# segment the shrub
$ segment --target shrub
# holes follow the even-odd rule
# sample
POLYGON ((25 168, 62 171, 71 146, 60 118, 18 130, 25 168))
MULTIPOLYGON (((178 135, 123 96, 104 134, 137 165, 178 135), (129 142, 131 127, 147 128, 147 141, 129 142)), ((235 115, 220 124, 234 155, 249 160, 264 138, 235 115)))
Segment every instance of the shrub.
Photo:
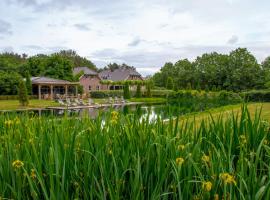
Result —
POLYGON ((123 88, 124 92, 123 90, 124 94, 124 99, 130 99, 131 97, 129 86, 129 83, 127 82, 125 82, 124 89, 123 88))
POLYGON ((168 96, 168 100, 169 104, 176 105, 179 109, 181 113, 195 112, 217 107, 226 105, 239 103, 242 102, 242 98, 236 93, 224 91, 220 92, 207 92, 201 93, 194 91, 186 91, 182 90, 177 92, 176 92, 168 96))
POLYGON ((27 93, 27 89, 25 83, 25 81, 21 80, 19 83, 19 88, 18 86, 19 91, 17 92, 19 92, 18 97, 19 95, 19 102, 20 102, 22 106, 27 106, 29 103, 28 95, 27 93))
POLYGON ((166 84, 167 89, 172 90, 174 89, 174 85, 173 78, 172 77, 168 77, 167 82, 167 86, 166 84))
POLYGON ((90 92, 90 96, 93 98, 102 98, 115 97, 119 97, 123 96, 123 91, 121 90, 103 90, 101 91, 92 91, 90 92))
POLYGON ((242 92, 241 95, 244 99, 245 101, 256 102, 270 102, 270 90, 252 90, 254 91, 242 92))
POLYGON ((137 98, 141 98, 142 96, 141 88, 141 84, 140 83, 137 85, 136 96, 137 98))
MULTIPOLYGON (((17 95, 0 95, 0 100, 19 100, 19 96, 17 95)), ((29 95, 29 99, 38 99, 38 96, 36 95, 29 95)))

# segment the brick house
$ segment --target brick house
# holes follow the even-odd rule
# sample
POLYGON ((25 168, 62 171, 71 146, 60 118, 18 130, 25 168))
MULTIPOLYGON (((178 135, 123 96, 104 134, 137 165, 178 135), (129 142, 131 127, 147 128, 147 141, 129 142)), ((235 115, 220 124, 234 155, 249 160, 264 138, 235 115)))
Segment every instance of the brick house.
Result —
MULTIPOLYGON (((77 67, 73 69, 73 74, 76 75, 82 72, 82 76, 81 76, 79 81, 80 83, 83 87, 85 93, 89 93, 90 91, 97 90, 117 90, 122 89, 123 85, 105 85, 101 84, 101 80, 109 80, 114 82, 128 80, 143 80, 142 76, 135 70, 137 69, 129 68, 124 68, 116 69, 112 71, 110 69, 101 71, 100 73, 96 73, 98 72, 92 70, 87 67, 77 67)), ((131 90, 135 90, 137 86, 131 86, 131 90)))
POLYGON ((82 72, 82 74, 80 78, 79 79, 80 85, 83 86, 83 91, 86 93, 88 93, 93 90, 102 90, 103 85, 100 82, 101 80, 97 72, 96 72, 92 70, 87 67, 77 67, 73 69, 73 74, 76 75, 82 72))
MULTIPOLYGON (((103 70, 103 71, 99 73, 99 77, 103 80, 109 80, 114 82, 118 81, 131 80, 143 80, 142 76, 135 70, 137 69, 129 68, 120 68, 112 71, 110 69, 106 70, 103 70)), ((114 85, 110 86, 105 86, 107 90, 115 90, 122 89, 122 85, 114 85)), ((131 90, 135 89, 133 87, 135 86, 131 86, 131 90)))

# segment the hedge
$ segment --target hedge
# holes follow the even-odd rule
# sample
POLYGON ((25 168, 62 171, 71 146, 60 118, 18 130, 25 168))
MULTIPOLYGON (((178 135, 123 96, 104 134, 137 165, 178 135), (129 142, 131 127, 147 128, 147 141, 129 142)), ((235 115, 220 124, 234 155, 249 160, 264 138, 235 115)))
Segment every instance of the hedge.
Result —
POLYGON ((243 99, 236 93, 224 91, 218 92, 200 92, 182 91, 178 91, 168 96, 168 102, 169 104, 177 106, 179 108, 180 112, 184 114, 184 113, 201 111, 212 108, 243 102, 243 99))
POLYGON ((253 91, 243 92, 241 94, 242 98, 246 101, 249 102, 270 102, 270 90, 251 90, 253 91))
MULTIPOLYGON (((97 91, 91 91, 90 93, 90 97, 95 98, 102 98, 115 97, 119 97, 123 96, 123 90, 101 90, 97 91)), ((173 91, 171 90, 151 90, 151 93, 152 97, 163 97, 163 98, 168 96, 169 95, 173 93, 173 91)), ((130 91, 132 97, 136 97, 135 96, 136 91, 130 91)), ((142 92, 142 96, 145 97, 146 97, 146 90, 143 90, 142 92)))
MULTIPOLYGON (((18 100, 19 99, 18 95, 0 95, 0 100, 18 100)), ((29 99, 38 99, 38 96, 36 95, 29 95, 29 99)))

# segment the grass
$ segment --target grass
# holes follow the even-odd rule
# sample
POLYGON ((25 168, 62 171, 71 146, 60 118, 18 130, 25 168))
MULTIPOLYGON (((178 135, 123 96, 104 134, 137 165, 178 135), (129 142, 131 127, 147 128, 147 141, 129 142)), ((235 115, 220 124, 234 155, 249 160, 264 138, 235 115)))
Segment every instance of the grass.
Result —
MULTIPOLYGON (((236 104, 238 105, 233 105, 225 106, 213 109, 210 109, 210 110, 197 113, 192 113, 184 115, 184 117, 180 119, 182 120, 186 120, 195 119, 195 121, 200 122, 210 117, 216 118, 222 115, 223 119, 227 118, 228 117, 232 115, 230 114, 234 114, 235 116, 241 114, 241 112, 242 104, 236 104), (211 113, 211 117, 210 115, 211 113)), ((258 112, 261 108, 261 116, 260 116, 262 120, 266 120, 270 122, 270 103, 250 103, 246 105, 248 106, 247 107, 252 118, 253 117, 254 117, 257 111, 258 112)))
POLYGON ((57 102, 49 100, 38 100, 34 99, 36 100, 29 100, 29 105, 27 106, 21 106, 18 100, 0 100, 0 110, 12 110, 23 109, 40 108, 45 108, 51 106, 59 106, 59 104, 57 102))
POLYGON ((188 121, 182 124, 172 120, 165 123, 159 119, 152 123, 147 119, 142 120, 132 114, 124 116, 114 111, 110 112, 103 118, 91 119, 87 117, 78 118, 66 117, 59 119, 10 114, 0 115, 0 178, 0 197, 11 199, 128 199, 253 199, 270 199, 270 181, 269 176, 270 156, 269 136, 270 124, 261 120, 261 116, 257 112, 252 118, 245 106, 237 114, 229 114, 223 119, 217 116, 215 121, 208 118, 200 121, 188 121))

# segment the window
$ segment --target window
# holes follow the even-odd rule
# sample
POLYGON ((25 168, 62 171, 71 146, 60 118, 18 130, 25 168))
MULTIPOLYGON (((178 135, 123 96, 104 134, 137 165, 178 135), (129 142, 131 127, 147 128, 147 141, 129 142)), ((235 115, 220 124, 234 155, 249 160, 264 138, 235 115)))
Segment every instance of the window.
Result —
POLYGON ((92 89, 90 84, 89 86, 89 90, 91 90, 92 89))
POLYGON ((100 90, 100 86, 98 86, 100 85, 96 86, 96 90, 100 90))

